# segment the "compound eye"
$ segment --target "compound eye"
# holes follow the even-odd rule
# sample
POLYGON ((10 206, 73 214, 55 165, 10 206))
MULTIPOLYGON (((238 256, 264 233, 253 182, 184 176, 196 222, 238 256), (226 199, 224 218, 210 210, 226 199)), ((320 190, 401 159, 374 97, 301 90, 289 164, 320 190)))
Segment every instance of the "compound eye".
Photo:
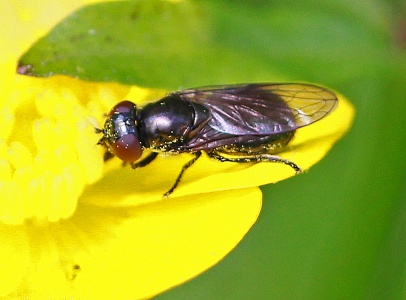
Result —
POLYGON ((142 149, 141 144, 138 138, 135 134, 129 133, 131 134, 126 134, 121 137, 112 144, 110 145, 111 151, 113 154, 122 160, 127 163, 131 163, 137 160, 141 157, 142 153, 142 149))
POLYGON ((136 106, 133 102, 126 100, 125 100, 116 104, 112 109, 109 114, 109 116, 114 115, 112 114, 130 113, 135 113, 136 106))

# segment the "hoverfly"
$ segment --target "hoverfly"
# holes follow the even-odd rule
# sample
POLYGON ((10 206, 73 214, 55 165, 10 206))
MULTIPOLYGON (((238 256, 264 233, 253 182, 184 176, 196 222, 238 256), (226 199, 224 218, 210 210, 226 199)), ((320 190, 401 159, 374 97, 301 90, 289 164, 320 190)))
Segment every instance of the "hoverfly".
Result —
POLYGON ((147 166, 162 152, 173 153, 192 153, 195 157, 184 165, 172 186, 163 196, 168 197, 178 185, 185 171, 194 164, 204 151, 212 158, 222 162, 236 162, 240 163, 257 162, 274 162, 286 164, 297 173, 301 172, 301 168, 293 162, 277 156, 293 137, 297 129, 312 124, 329 114, 335 107, 338 101, 334 92, 316 85, 300 83, 259 83, 201 87, 174 92, 159 100, 139 108, 133 103, 126 100, 115 105, 108 115, 103 128, 95 130, 104 135, 97 143, 105 146, 109 152, 135 168, 147 166), (140 160, 142 153, 145 148, 152 149, 151 154, 140 160))

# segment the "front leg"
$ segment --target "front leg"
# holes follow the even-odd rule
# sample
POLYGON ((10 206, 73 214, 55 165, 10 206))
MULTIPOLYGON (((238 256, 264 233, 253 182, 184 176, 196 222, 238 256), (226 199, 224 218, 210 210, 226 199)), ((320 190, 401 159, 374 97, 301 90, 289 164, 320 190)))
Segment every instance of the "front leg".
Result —
POLYGON ((115 157, 114 154, 113 155, 110 151, 106 150, 103 157, 104 162, 108 161, 114 157, 115 157))
POLYGON ((147 165, 153 161, 158 155, 158 153, 156 152, 151 152, 149 155, 140 161, 139 162, 135 162, 131 163, 131 167, 134 169, 146 166, 147 165))

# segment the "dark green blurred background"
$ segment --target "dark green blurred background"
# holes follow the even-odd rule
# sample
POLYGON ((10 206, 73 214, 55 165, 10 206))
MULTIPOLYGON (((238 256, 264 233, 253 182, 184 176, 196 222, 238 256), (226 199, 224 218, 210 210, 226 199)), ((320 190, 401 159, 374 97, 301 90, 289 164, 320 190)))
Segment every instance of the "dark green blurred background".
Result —
POLYGON ((307 173, 276 184, 263 187, 264 203, 259 220, 238 247, 220 263, 199 277, 156 298, 159 299, 406 299, 406 140, 406 1, 363 0, 245 1, 185 1, 178 4, 160 1, 140 1, 102 5, 90 13, 89 27, 74 25, 81 12, 62 26, 69 38, 60 33, 38 42, 41 47, 23 56, 22 62, 30 63, 37 58, 50 64, 34 64, 39 72, 42 65, 56 74, 58 66, 65 73, 92 80, 105 80, 173 89, 211 84, 265 81, 307 81, 325 85, 342 93, 354 103, 357 112, 353 128, 333 149, 324 160, 307 173), (52 41, 63 49, 54 50, 48 41, 52 41), (56 65, 52 64, 52 56, 57 54, 56 65), (43 60, 48 49, 51 59, 43 60), (99 28, 90 35, 88 28, 99 28), (103 12, 103 17, 97 16, 97 11, 103 12))
POLYGON ((218 265, 192 281, 161 295, 158 299, 361 299, 406 299, 406 139, 406 3, 402 1, 352 1, 348 0, 310 1, 249 1, 224 4, 216 19, 218 28, 226 28, 227 34, 238 24, 238 29, 231 35, 220 38, 231 39, 235 46, 244 50, 247 56, 259 54, 267 58, 269 68, 289 80, 300 80, 322 83, 343 93, 355 104, 357 112, 353 128, 333 149, 326 158, 307 173, 277 184, 263 187, 264 203, 259 220, 238 247, 218 265), (233 23, 222 22, 222 14, 233 14, 233 23), (239 30, 246 30, 247 41, 240 38, 239 30))

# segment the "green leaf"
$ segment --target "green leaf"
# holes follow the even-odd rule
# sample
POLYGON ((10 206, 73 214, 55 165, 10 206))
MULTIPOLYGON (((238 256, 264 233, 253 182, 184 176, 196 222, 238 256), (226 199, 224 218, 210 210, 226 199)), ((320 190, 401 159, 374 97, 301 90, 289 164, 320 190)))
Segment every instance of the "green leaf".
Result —
POLYGON ((371 43, 380 43, 384 37, 375 33, 383 30, 382 22, 363 24, 361 20, 355 17, 340 23, 336 19, 337 11, 347 13, 345 6, 332 3, 318 4, 318 9, 308 10, 309 3, 295 3, 294 8, 281 2, 258 1, 253 6, 250 2, 236 1, 180 1, 141 0, 132 1, 100 3, 82 8, 65 19, 20 58, 18 71, 23 74, 38 76, 49 76, 55 74, 64 74, 92 81, 113 81, 144 86, 174 89, 205 85, 240 82, 271 81, 287 78, 322 82, 338 76, 356 76, 359 71, 367 68, 367 62, 381 54, 371 49, 371 43), (350 63, 346 59, 349 52, 356 59, 350 63), (368 30, 372 26, 376 28, 374 34, 368 30), (341 72, 344 67, 347 73, 341 72))
POLYGON ((151 87, 179 88, 180 83, 186 87, 190 84, 209 84, 224 82, 224 77, 229 81, 245 79, 246 81, 270 79, 270 71, 262 68, 263 58, 248 57, 242 51, 236 51, 229 45, 216 44, 215 36, 216 32, 212 26, 212 20, 215 15, 209 8, 214 7, 185 1, 175 2, 155 1, 135 1, 100 3, 80 9, 61 22, 47 35, 41 39, 26 53, 20 58, 18 72, 24 74, 36 76, 48 76, 56 74, 64 74, 94 81, 114 81, 151 87))

